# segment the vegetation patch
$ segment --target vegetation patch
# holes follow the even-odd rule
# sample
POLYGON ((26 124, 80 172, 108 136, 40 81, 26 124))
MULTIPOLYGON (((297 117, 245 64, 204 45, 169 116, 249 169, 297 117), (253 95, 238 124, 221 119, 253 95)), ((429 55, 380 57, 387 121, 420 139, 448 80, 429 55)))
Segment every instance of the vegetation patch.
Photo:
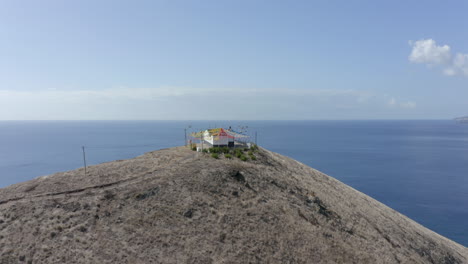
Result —
POLYGON ((109 190, 106 190, 104 193, 104 199, 107 200, 111 200, 115 198, 115 194, 109 190))
POLYGON ((234 150, 234 154, 237 158, 241 158, 242 154, 243 156, 243 151, 240 149, 236 149, 234 150))
POLYGON ((219 153, 220 152, 220 148, 216 147, 211 147, 210 149, 209 147, 209 152, 212 153, 219 153))
POLYGON ((332 216, 333 212, 329 210, 321 200, 317 197, 316 197, 311 201, 317 205, 319 210, 318 211, 319 213, 327 218, 330 218, 332 216))
POLYGON ((245 182, 245 178, 243 174, 239 171, 236 171, 232 173, 231 176, 235 179, 240 182, 245 182))
POLYGON ((258 159, 255 155, 255 154, 258 150, 258 146, 254 144, 249 148, 230 148, 226 146, 222 147, 215 147, 207 148, 202 150, 202 153, 211 153, 211 157, 217 159, 221 158, 223 154, 225 156, 224 157, 228 159, 233 159, 231 158, 235 157, 243 161, 248 161, 249 159, 254 161, 258 159))
POLYGON ((188 218, 192 218, 193 214, 193 209, 190 209, 186 211, 186 213, 185 211, 183 215, 188 218))
POLYGON ((139 200, 143 200, 155 195, 156 195, 159 190, 157 187, 155 188, 150 189, 143 193, 138 193, 140 194, 135 195, 135 199, 141 201, 139 200))
POLYGON ((224 153, 226 154, 231 152, 231 149, 228 147, 224 147, 223 150, 224 153))

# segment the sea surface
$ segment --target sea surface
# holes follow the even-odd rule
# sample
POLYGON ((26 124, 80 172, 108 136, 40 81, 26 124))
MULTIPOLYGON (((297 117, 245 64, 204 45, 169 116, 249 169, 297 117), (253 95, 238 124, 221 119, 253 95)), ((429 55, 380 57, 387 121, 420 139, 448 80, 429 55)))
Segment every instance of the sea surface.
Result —
POLYGON ((114 160, 131 158, 153 150, 183 145, 185 136, 184 129, 189 133, 198 129, 223 126, 246 131, 255 142, 255 131, 260 146, 293 158, 336 178, 411 218, 423 225, 463 245, 468 247, 468 124, 459 124, 452 121, 420 121, 234 121, 70 121, 0 121, 0 188, 40 176, 73 169, 83 166, 82 146, 85 146, 87 164, 96 164, 114 160))

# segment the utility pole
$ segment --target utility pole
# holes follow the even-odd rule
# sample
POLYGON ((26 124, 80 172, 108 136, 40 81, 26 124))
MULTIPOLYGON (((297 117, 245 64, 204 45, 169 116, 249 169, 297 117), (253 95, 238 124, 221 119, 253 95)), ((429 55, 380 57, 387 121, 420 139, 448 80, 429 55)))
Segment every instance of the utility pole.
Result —
POLYGON ((87 171, 86 159, 85 152, 85 147, 83 146, 82 145, 83 159, 85 171, 85 177, 87 173, 87 171))
MULTIPOLYGON (((190 125, 187 126, 189 127, 185 127, 184 130, 185 142, 185 146, 187 146, 187 141, 188 143, 187 138, 187 130, 188 128, 190 133, 190 129, 193 127, 190 125)), ((191 144, 187 147, 191 148, 192 146, 192 144, 191 144)), ((190 143, 192 143, 192 140, 190 140, 190 143)))

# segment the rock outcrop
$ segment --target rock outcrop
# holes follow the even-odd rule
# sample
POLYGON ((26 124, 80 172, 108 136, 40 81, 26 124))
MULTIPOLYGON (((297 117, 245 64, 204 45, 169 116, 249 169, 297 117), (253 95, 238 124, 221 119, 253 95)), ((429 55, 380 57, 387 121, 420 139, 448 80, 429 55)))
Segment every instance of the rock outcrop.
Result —
POLYGON ((287 157, 262 149, 255 153, 257 160, 243 161, 225 158, 215 159, 208 154, 197 153, 182 147, 151 152, 133 159, 106 163, 89 167, 86 176, 83 169, 54 174, 0 189, 0 263, 468 263, 468 249, 431 231, 392 209, 331 177, 287 157))

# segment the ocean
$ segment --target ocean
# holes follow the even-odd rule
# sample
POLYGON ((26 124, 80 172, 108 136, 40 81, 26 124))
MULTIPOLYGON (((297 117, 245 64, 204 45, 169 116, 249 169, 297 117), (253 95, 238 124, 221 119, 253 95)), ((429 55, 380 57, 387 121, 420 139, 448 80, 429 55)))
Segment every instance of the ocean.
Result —
POLYGON ((0 188, 40 176, 73 169, 83 166, 82 146, 85 147, 87 164, 95 164, 120 159, 131 158, 153 150, 183 145, 185 136, 184 129, 189 133, 198 129, 223 126, 240 130, 245 129, 255 141, 255 132, 260 146, 298 160, 333 177, 374 198, 425 226, 467 247, 468 245, 468 125, 446 120, 420 120, 416 121, 229 121, 0 121, 0 188))

